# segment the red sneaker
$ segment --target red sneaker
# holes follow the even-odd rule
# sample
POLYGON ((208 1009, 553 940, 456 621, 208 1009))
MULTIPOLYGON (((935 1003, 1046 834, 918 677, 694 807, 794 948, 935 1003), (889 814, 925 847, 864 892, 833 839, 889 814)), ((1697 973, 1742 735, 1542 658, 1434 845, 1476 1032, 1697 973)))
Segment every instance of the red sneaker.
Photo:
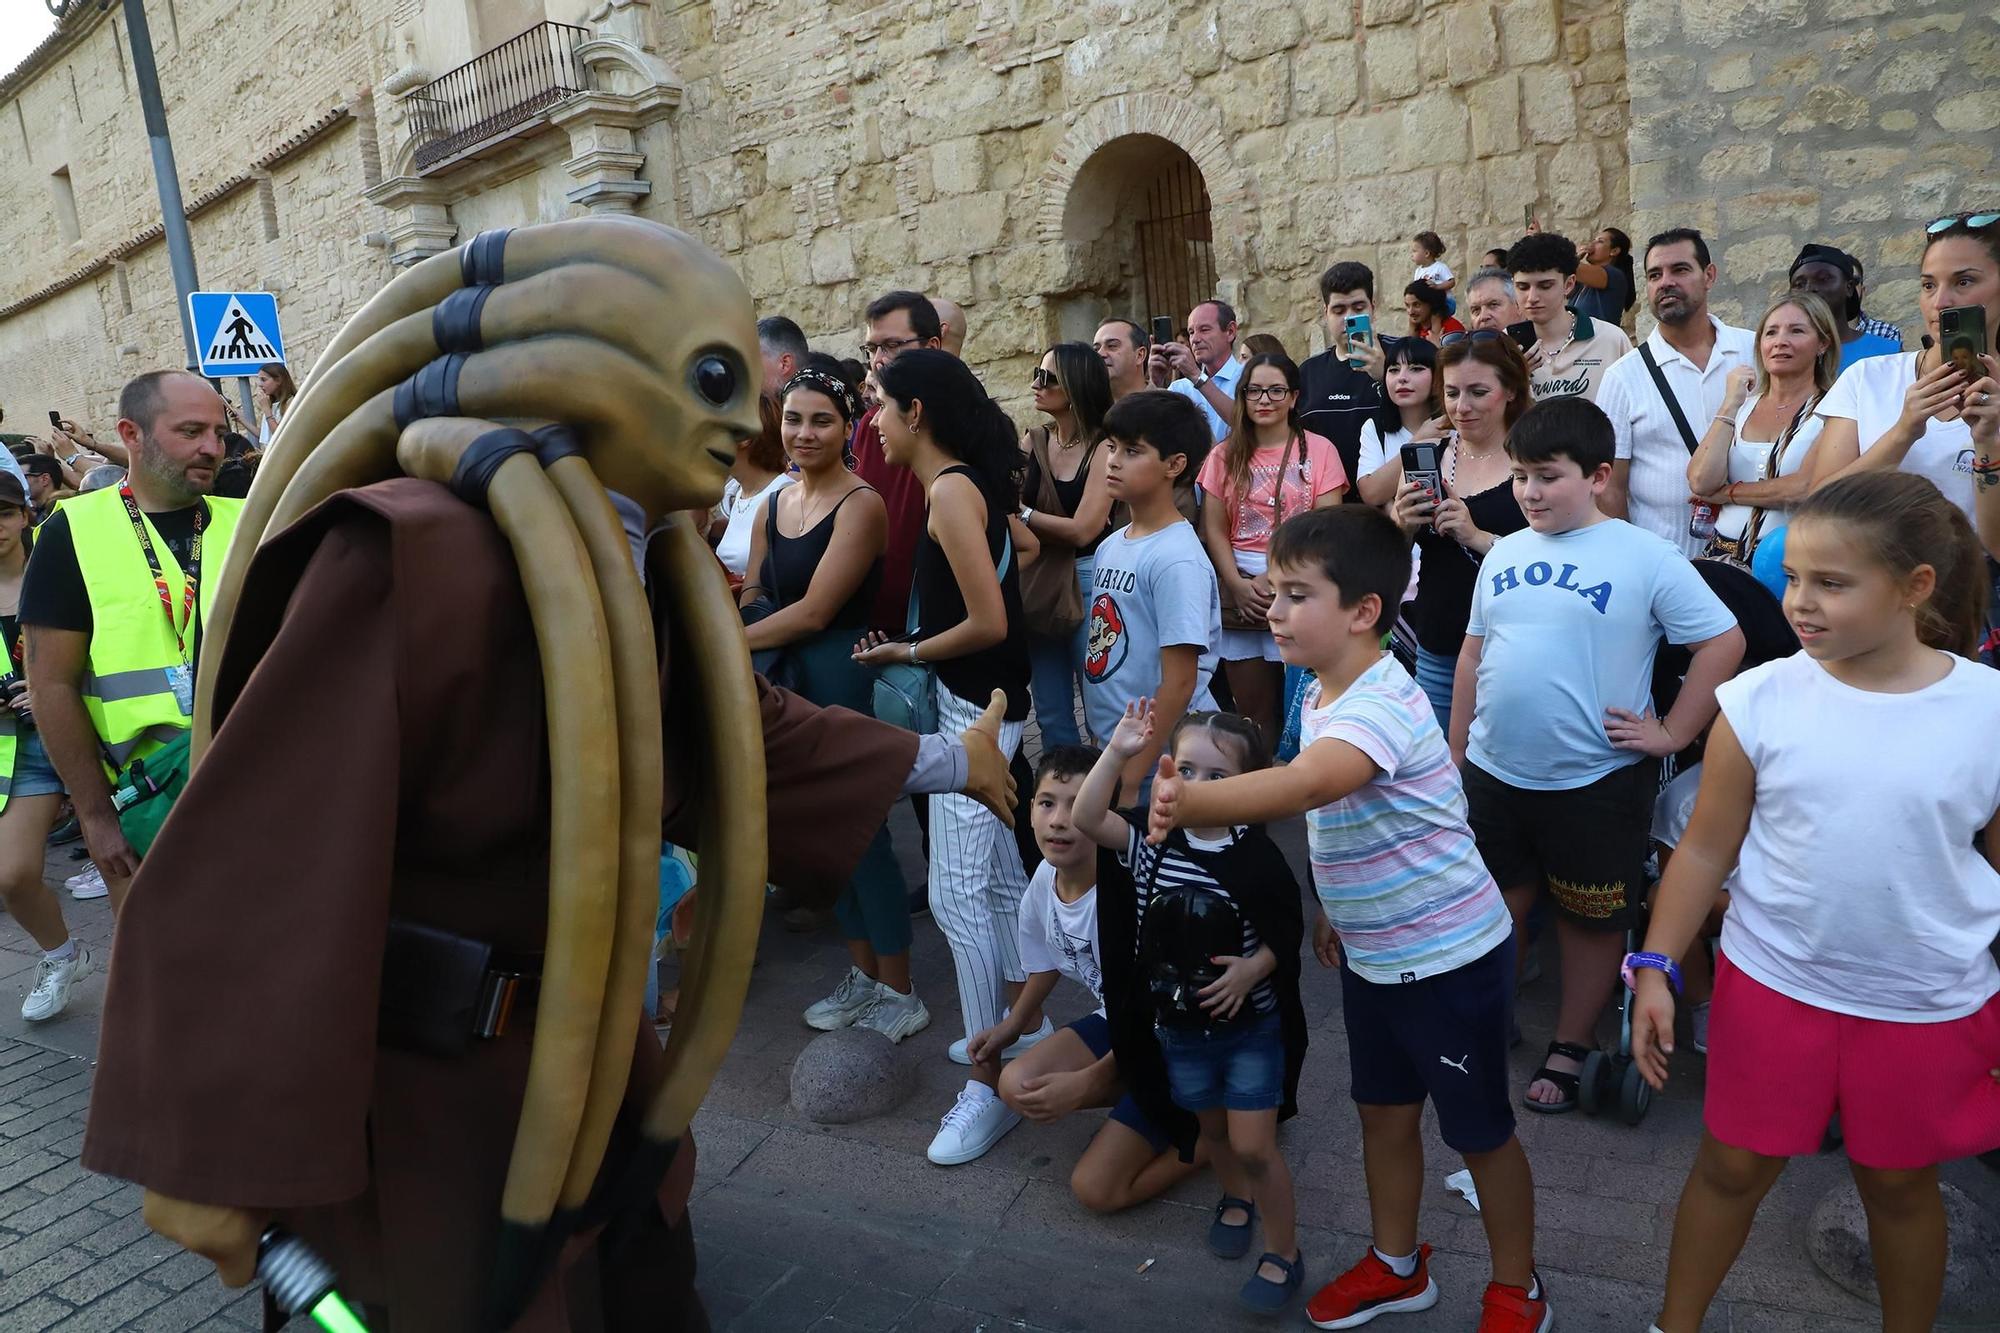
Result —
POLYGON ((1540 1296, 1531 1298, 1527 1290, 1490 1281, 1485 1289, 1478 1333, 1547 1333, 1553 1326, 1553 1313, 1548 1302, 1546 1288, 1535 1274, 1535 1287, 1541 1290, 1540 1296))
POLYGON ((1416 1269, 1410 1277, 1401 1277, 1369 1247, 1359 1263, 1319 1290, 1306 1307, 1307 1320, 1316 1328, 1330 1330, 1346 1329, 1361 1326, 1381 1314, 1427 1310, 1437 1303, 1439 1291, 1428 1273, 1427 1261, 1432 1249, 1427 1245, 1419 1246, 1416 1269))

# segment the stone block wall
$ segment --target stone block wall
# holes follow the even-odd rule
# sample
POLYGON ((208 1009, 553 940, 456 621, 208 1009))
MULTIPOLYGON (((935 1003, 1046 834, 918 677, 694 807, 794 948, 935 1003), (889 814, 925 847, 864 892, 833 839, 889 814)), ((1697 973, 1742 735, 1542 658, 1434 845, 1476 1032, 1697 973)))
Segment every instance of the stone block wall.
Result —
POLYGON ((1722 317, 1747 325, 1786 281, 1786 271, 1802 243, 1832 243, 1861 256, 1869 278, 1868 312, 1902 325, 1911 344, 1919 331, 1916 268, 1926 222, 1954 211, 2000 204, 2000 9, 1987 0, 1629 0, 1625 7, 1632 120, 1630 143, 1634 239, 1673 225, 1698 225, 1710 238, 1720 273, 1715 306, 1722 317))

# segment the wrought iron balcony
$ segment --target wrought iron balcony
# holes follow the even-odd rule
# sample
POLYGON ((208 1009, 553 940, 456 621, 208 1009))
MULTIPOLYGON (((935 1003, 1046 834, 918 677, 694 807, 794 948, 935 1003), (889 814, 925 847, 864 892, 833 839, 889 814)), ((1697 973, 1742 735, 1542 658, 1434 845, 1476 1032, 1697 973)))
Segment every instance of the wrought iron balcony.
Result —
POLYGON ((419 172, 456 156, 527 121, 569 97, 591 89, 589 71, 577 55, 577 48, 593 36, 587 28, 545 21, 430 83, 409 98, 415 165, 419 172))

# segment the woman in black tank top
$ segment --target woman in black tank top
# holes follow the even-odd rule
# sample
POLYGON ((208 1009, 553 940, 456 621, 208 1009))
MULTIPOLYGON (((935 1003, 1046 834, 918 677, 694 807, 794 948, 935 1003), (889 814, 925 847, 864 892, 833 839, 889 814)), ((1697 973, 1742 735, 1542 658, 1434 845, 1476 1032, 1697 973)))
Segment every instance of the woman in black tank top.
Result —
MULTIPOLYGON (((780 431, 798 481, 766 500, 754 523, 742 607, 764 612, 745 628, 753 652, 778 650, 784 684, 814 703, 869 711, 873 672, 852 659, 854 641, 864 633, 880 579, 887 534, 887 509, 879 493, 848 471, 844 449, 859 397, 831 358, 815 355, 783 389, 780 431)), ((853 965, 834 994, 806 1009, 805 1022, 821 1030, 857 1024, 873 1027, 896 1041, 928 1024, 928 1011, 912 989, 909 958, 912 937, 906 888, 885 824, 876 834, 834 907, 853 965)))

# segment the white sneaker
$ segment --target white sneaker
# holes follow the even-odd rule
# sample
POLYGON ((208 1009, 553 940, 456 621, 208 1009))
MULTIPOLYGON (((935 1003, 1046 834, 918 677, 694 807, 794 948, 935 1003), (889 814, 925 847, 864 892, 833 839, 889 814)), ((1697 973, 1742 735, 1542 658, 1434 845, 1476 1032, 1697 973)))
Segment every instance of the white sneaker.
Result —
POLYGON ((962 1164, 979 1158, 1021 1121, 1021 1116, 1008 1107, 993 1090, 982 1084, 969 1083, 960 1093, 953 1107, 942 1119, 940 1128, 929 1147, 927 1155, 933 1163, 945 1166, 962 1164))
POLYGON ((22 1019, 31 1022, 44 1021, 61 1013, 66 1007, 73 985, 92 971, 92 954, 81 942, 75 944, 75 954, 67 960, 56 960, 44 956, 39 962, 37 983, 25 999, 22 1008, 22 1019))
POLYGON ((854 1022, 853 1026, 878 1032, 897 1043, 925 1028, 931 1023, 931 1015, 921 999, 913 993, 906 995, 878 983, 877 992, 873 1002, 854 1022))
MULTIPOLYGON (((1045 1016, 1039 1029, 1030 1033, 1025 1033, 1003 1051, 1001 1058, 1003 1062, 1011 1060, 1023 1054, 1054 1033, 1052 1022, 1045 1016)), ((950 1060, 955 1063, 969 1066, 972 1062, 969 1055, 969 1038, 961 1038, 950 1045, 947 1053, 950 1060)))
POLYGON ((1708 1034, 1711 1011, 1711 1003, 1706 1002, 1692 1006, 1690 1013, 1693 1045, 1696 1051, 1705 1055, 1708 1050, 1708 1034))
POLYGON ((851 966, 848 973, 830 995, 808 1007, 803 1014, 805 1023, 816 1030, 833 1031, 851 1026, 878 999, 879 985, 858 968, 851 966))
POLYGON ((65 883, 72 897, 77 900, 99 899, 108 896, 108 888, 100 870, 93 861, 81 872, 68 878, 65 883))

